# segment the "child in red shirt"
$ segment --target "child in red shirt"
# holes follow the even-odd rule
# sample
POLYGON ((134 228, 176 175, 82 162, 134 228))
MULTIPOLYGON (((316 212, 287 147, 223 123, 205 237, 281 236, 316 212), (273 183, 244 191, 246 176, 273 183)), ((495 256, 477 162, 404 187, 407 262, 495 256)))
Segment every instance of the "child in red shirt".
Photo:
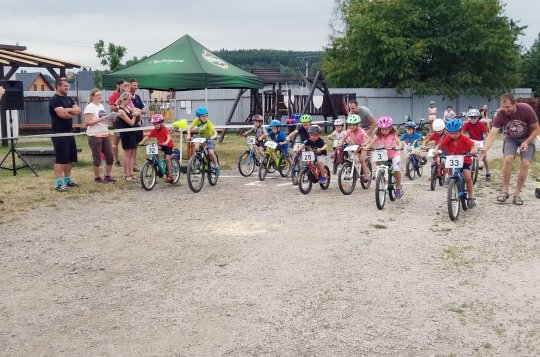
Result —
MULTIPOLYGON (((468 132, 470 138, 475 141, 484 141, 484 135, 488 132, 487 128, 484 123, 479 121, 480 115, 480 111, 476 109, 470 109, 467 114, 468 121, 464 123, 462 130, 464 132, 468 132)), ((486 174, 486 180, 489 181, 491 176, 489 171, 487 155, 483 157, 483 162, 485 166, 486 174)))
POLYGON ((168 183, 174 182, 171 175, 172 171, 171 156, 173 152, 174 144, 170 133, 168 129, 163 125, 164 119, 161 114, 154 114, 151 119, 151 121, 154 127, 142 140, 138 145, 142 145, 148 138, 156 138, 162 150, 164 151, 168 174, 164 181, 168 183))
MULTIPOLYGON (((439 149, 442 149, 450 155, 462 155, 465 153, 476 153, 477 149, 474 141, 462 134, 463 124, 460 119, 455 118, 447 122, 446 126, 448 134, 443 138, 439 144, 435 146, 434 151, 435 155, 437 155, 439 149)), ((475 207, 476 205, 473 193, 473 183, 471 171, 472 158, 469 156, 465 156, 464 159, 463 170, 463 174, 468 193, 467 207, 470 209, 475 207)))

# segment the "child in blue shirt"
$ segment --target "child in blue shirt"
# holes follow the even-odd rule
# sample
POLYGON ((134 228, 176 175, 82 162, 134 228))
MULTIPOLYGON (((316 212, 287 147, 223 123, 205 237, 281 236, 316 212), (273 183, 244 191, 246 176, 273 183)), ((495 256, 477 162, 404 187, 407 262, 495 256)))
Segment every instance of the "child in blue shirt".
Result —
POLYGON ((281 130, 281 122, 275 119, 270 122, 271 131, 268 132, 268 137, 275 142, 279 144, 276 150, 280 151, 282 155, 287 161, 292 168, 293 164, 292 159, 291 159, 288 148, 289 148, 287 140, 287 136, 284 131, 281 130))
POLYGON ((418 160, 422 162, 422 165, 426 163, 427 159, 421 156, 419 149, 420 144, 418 143, 424 138, 421 134, 415 131, 416 127, 417 127, 416 123, 412 122, 407 122, 405 126, 407 131, 401 136, 400 140, 406 144, 414 144, 415 149, 413 154, 415 155, 418 160))

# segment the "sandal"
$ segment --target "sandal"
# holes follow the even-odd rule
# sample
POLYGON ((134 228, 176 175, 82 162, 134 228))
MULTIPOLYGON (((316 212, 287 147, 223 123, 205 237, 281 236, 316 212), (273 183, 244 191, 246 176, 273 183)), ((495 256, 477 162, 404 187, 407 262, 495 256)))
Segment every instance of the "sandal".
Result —
POLYGON ((509 193, 505 192, 503 192, 497 196, 497 202, 502 203, 506 202, 509 197, 509 193))
POLYGON ((519 197, 521 196, 514 196, 513 199, 513 204, 516 205, 523 205, 523 202, 521 198, 519 197))
POLYGON ((134 181, 134 179, 130 176, 124 176, 124 180, 127 181, 134 181))

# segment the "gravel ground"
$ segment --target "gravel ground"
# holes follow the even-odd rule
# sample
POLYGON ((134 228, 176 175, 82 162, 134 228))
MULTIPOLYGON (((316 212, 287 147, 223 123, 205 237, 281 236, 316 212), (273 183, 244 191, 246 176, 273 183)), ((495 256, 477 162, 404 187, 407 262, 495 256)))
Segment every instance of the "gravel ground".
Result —
POLYGON ((334 178, 328 191, 315 187, 308 196, 272 173, 263 184, 256 177, 242 178, 235 172, 226 172, 215 187, 205 186, 199 194, 191 193, 183 175, 180 185, 172 188, 161 183, 150 193, 138 188, 120 195, 95 195, 85 200, 69 200, 61 206, 36 209, 15 222, 2 225, 0 244, 0 355, 227 356, 358 356, 362 355, 413 356, 474 356, 479 355, 540 356, 540 244, 538 236, 540 201, 535 198, 532 180, 523 191, 524 207, 495 203, 500 184, 498 175, 488 184, 481 177, 477 186, 477 209, 461 213, 458 222, 450 222, 446 209, 446 190, 439 186, 431 192, 425 177, 405 181, 405 197, 378 211, 374 203, 374 185, 367 191, 358 186, 352 196, 341 195, 334 178))

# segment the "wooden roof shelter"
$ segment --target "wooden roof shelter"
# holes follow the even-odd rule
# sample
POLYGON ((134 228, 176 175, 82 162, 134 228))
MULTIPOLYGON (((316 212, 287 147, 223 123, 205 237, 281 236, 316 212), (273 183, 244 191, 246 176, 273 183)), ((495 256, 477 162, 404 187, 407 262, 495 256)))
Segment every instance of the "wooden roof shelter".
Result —
MULTIPOLYGON (((41 68, 45 68, 56 79, 66 76, 66 69, 81 68, 81 64, 76 63, 27 52, 25 46, 6 45, 0 44, 0 80, 10 80, 18 69, 22 67, 41 68), (9 70, 5 72, 7 66, 9 70)), ((8 128, 6 115, 6 111, 0 108, 0 120, 2 129, 0 135, 3 138, 7 137, 8 128)), ((7 141, 2 139, 2 146, 7 146, 7 141)))

